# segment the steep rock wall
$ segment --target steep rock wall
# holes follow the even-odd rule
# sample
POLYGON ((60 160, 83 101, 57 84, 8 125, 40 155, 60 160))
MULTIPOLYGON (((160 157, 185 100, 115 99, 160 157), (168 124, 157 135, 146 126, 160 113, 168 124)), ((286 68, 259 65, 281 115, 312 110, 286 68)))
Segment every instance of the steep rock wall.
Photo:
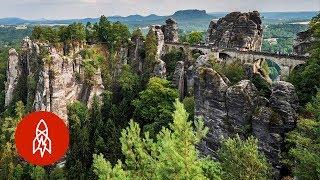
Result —
POLYGON ((262 44, 262 34, 263 30, 261 25, 262 23, 260 15, 256 10, 252 12, 246 13, 237 12, 233 12, 218 20, 217 22, 214 20, 211 21, 207 32, 206 42, 215 46, 222 48, 237 48, 243 50, 249 50, 260 51, 262 44))
POLYGON ((12 56, 8 66, 8 77, 11 77, 8 80, 8 88, 6 98, 9 104, 13 93, 11 89, 14 89, 16 85, 15 80, 21 76, 26 76, 33 77, 36 82, 36 86, 34 92, 28 91, 28 93, 33 101, 32 106, 32 111, 52 111, 67 122, 67 105, 77 100, 85 102, 90 108, 94 95, 100 97, 104 90, 104 87, 102 81, 100 69, 97 69, 96 72, 92 78, 92 84, 87 83, 84 78, 84 71, 82 67, 83 58, 78 54, 82 50, 83 46, 79 44, 74 46, 70 45, 66 51, 65 47, 61 49, 48 45, 50 44, 32 42, 30 39, 26 38, 22 44, 22 55, 18 59, 16 53, 12 50, 11 52, 12 56), (17 59, 23 66, 20 68, 22 73, 17 73, 20 71, 12 70, 18 67, 16 63, 17 59))

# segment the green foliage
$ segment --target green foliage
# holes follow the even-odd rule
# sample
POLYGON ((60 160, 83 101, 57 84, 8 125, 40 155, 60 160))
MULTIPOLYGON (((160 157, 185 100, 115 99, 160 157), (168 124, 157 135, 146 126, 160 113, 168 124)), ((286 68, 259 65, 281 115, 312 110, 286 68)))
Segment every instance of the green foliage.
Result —
POLYGON ((23 116, 24 116, 25 112, 25 108, 22 102, 18 102, 16 105, 15 112, 15 117, 12 118, 10 117, 5 118, 0 121, 0 177, 4 178, 5 179, 9 179, 15 176, 20 176, 21 174, 21 170, 18 166, 16 169, 16 167, 20 162, 16 149, 14 141, 14 133, 17 126, 23 116))
POLYGON ((186 97, 183 101, 184 108, 185 108, 189 115, 189 121, 193 121, 194 120, 195 110, 195 101, 193 96, 191 97, 186 97))
POLYGON ((287 137, 287 141, 293 146, 289 151, 290 158, 289 163, 293 168, 294 175, 301 179, 319 179, 320 177, 320 115, 320 92, 318 92, 316 97, 311 102, 306 105, 306 110, 313 115, 314 119, 308 119, 301 118, 298 122, 297 129, 289 133, 287 137))
POLYGON ((283 23, 279 24, 271 24, 266 27, 264 31, 264 39, 267 39, 274 38, 278 41, 275 43, 269 43, 268 41, 264 40, 262 46, 262 51, 270 52, 274 53, 291 54, 293 53, 293 46, 292 46, 297 33, 298 33, 307 29, 307 25, 295 24, 286 23, 283 23))
POLYGON ((258 74, 254 74, 251 78, 250 81, 251 79, 251 81, 255 86, 258 90, 260 95, 265 97, 269 98, 271 94, 271 86, 265 79, 261 77, 262 76, 258 74))
POLYGON ((193 31, 187 35, 187 42, 192 45, 194 45, 198 44, 202 42, 204 38, 204 33, 202 32, 193 31))
POLYGON ((195 146, 206 134, 208 129, 204 127, 204 123, 201 121, 195 121, 195 130, 194 130, 191 122, 187 121, 188 117, 187 113, 180 102, 176 101, 175 106, 176 109, 173 115, 173 123, 171 124, 169 129, 165 128, 157 135, 157 139, 155 141, 149 137, 149 133, 145 133, 143 138, 141 138, 141 131, 139 125, 131 120, 129 127, 123 130, 121 139, 122 151, 125 156, 125 165, 120 162, 112 168, 110 163, 106 162, 101 155, 94 155, 94 161, 93 168, 96 175, 99 179, 121 179, 127 177, 124 179, 207 179, 211 178, 220 179, 220 171, 219 164, 207 158, 200 158, 195 146))
POLYGON ((70 42, 81 42, 85 41, 86 37, 85 29, 82 23, 74 23, 67 26, 60 26, 59 28, 55 27, 39 26, 34 27, 31 37, 34 40, 36 40, 44 42, 48 42, 54 44, 55 44, 59 42, 65 42, 63 43, 70 42))
POLYGON ((130 37, 130 33, 128 28, 126 25, 122 24, 119 22, 111 23, 105 16, 101 16, 99 21, 98 24, 94 24, 94 28, 97 32, 97 39, 101 42, 106 44, 109 49, 114 49, 122 45, 123 45, 127 44, 130 37))
POLYGON ((66 166, 66 171, 67 177, 71 179, 86 178, 88 175, 88 170, 90 169, 92 157, 92 152, 90 152, 91 148, 90 147, 90 127, 89 112, 85 105, 84 105, 79 102, 76 102, 68 106, 68 117, 70 133, 70 146, 69 150, 67 154, 66 163, 65 168, 66 166))
POLYGON ((169 81, 156 77, 150 79, 146 89, 140 93, 139 98, 133 101, 133 105, 135 106, 134 119, 139 120, 140 125, 142 125, 145 130, 151 132, 149 133, 153 135, 161 130, 162 126, 167 126, 171 121, 172 123, 172 118, 171 114, 173 113, 174 109, 173 103, 175 99, 179 97, 177 90, 172 88, 169 81))
POLYGON ((166 63, 167 77, 168 80, 172 80, 175 69, 176 66, 178 61, 184 61, 186 57, 186 56, 182 51, 178 50, 173 50, 163 56, 162 60, 166 63))
POLYGON ((145 44, 145 54, 146 56, 144 66, 144 81, 148 81, 148 80, 151 75, 153 71, 154 66, 157 61, 156 57, 157 53, 157 40, 156 35, 154 31, 150 30, 147 35, 146 37, 145 44))
POLYGON ((265 157, 259 152, 258 147, 258 142, 255 138, 249 137, 246 141, 241 140, 239 136, 232 139, 230 138, 224 141, 221 147, 218 152, 219 159, 221 163, 221 165, 223 172, 222 179, 235 179, 250 180, 254 179, 258 180, 263 179, 268 179, 270 175, 269 172, 270 166, 267 162, 265 157))
POLYGON ((298 123, 298 128, 295 130, 289 133, 287 141, 293 143, 294 147, 290 149, 289 154, 293 159, 291 163, 293 167, 294 173, 299 179, 320 179, 320 170, 319 172, 320 166, 320 143, 319 139, 320 139, 319 133, 320 125, 319 121, 315 121, 314 119, 300 119, 298 123))
POLYGON ((116 164, 114 168, 113 169, 111 163, 106 161, 103 156, 102 154, 98 155, 94 154, 93 157, 93 171, 96 175, 98 180, 99 179, 102 180, 109 179, 122 180, 129 179, 126 172, 122 169, 122 165, 120 163, 116 164))
POLYGON ((295 87, 301 104, 305 105, 308 102, 310 102, 311 98, 316 95, 317 91, 317 87, 319 86, 320 82, 320 45, 319 41, 320 37, 320 17, 316 18, 314 18, 310 24, 310 28, 313 33, 313 37, 316 39, 314 45, 311 49, 311 56, 309 60, 303 65, 298 68, 294 69, 290 74, 288 78, 288 81, 292 83, 295 87))
POLYGON ((39 166, 36 166, 33 170, 32 175, 31 173, 31 178, 34 180, 45 180, 47 177, 46 172, 44 168, 39 166))
MULTIPOLYGON (((6 80, 6 70, 7 66, 8 54, 9 48, 0 48, 0 82, 5 82, 6 80)), ((5 83, 0 83, 0 113, 1 113, 5 111, 4 103, 5 105, 5 83)))
POLYGON ((66 178, 65 179, 65 174, 63 169, 58 167, 55 167, 51 172, 49 176, 49 179, 52 180, 65 180, 66 178))
POLYGON ((220 74, 224 75, 230 80, 231 84, 235 84, 244 79, 245 79, 245 72, 242 63, 238 60, 236 60, 229 64, 224 63, 220 62, 217 62, 217 60, 210 57, 210 61, 211 65, 213 68, 215 70, 220 74))

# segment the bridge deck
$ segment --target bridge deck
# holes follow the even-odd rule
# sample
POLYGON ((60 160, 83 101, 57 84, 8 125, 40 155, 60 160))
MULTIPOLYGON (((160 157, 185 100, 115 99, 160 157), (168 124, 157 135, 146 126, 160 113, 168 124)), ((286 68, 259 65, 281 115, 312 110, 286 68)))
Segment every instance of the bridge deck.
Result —
POLYGON ((280 54, 267 52, 255 51, 243 51, 235 49, 229 48, 220 48, 215 46, 209 45, 188 45, 181 43, 170 43, 166 42, 165 44, 175 46, 183 47, 187 47, 197 49, 212 49, 216 50, 220 52, 226 51, 239 53, 244 54, 256 55, 267 56, 278 58, 299 59, 298 60, 306 61, 309 57, 308 56, 304 56, 289 54, 280 54))

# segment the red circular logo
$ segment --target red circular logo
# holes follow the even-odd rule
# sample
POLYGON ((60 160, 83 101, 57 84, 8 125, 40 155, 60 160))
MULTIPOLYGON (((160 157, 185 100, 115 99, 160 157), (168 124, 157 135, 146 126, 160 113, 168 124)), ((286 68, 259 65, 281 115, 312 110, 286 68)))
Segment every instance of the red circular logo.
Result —
POLYGON ((53 164, 61 159, 65 154, 68 148, 69 142, 69 131, 67 126, 64 121, 54 114, 50 112, 33 112, 24 117, 18 125, 15 134, 15 142, 18 154, 31 164, 35 165, 44 166, 53 164))

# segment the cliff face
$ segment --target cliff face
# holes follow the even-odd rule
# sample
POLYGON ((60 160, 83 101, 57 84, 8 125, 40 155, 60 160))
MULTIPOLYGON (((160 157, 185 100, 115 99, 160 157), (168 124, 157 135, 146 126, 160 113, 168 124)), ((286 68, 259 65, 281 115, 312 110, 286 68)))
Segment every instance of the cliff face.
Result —
POLYGON ((248 80, 243 80, 232 86, 228 85, 227 80, 211 68, 201 67, 197 71, 195 78, 194 94, 195 98, 195 110, 196 116, 203 118, 207 127, 209 128, 209 132, 205 140, 201 143, 199 147, 202 153, 214 155, 220 146, 221 141, 225 138, 231 137, 237 134, 241 137, 245 138, 251 135, 255 136, 259 141, 259 148, 267 157, 272 164, 278 176, 281 167, 280 154, 284 148, 284 138, 286 133, 290 131, 295 127, 297 118, 298 100, 295 90, 292 84, 280 81, 276 82, 272 85, 272 93, 270 99, 260 96, 255 86, 248 80))
POLYGON ((12 100, 13 98, 14 91, 17 85, 21 71, 21 68, 19 64, 18 54, 15 49, 10 49, 9 52, 8 65, 6 66, 10 68, 7 68, 7 75, 8 73, 6 84, 5 104, 5 106, 8 106, 12 100))
MULTIPOLYGON (((90 106, 94 95, 100 96, 104 90, 100 71, 98 68, 92 80, 92 84, 87 83, 84 79, 84 70, 82 66, 83 60, 79 53, 82 47, 78 45, 65 47, 62 49, 58 49, 47 44, 33 42, 28 38, 23 41, 22 55, 18 58, 14 50, 9 51, 12 56, 10 56, 8 67, 8 88, 6 96, 6 105, 10 104, 11 99, 13 93, 12 89, 16 86, 15 79, 19 78, 19 76, 27 76, 34 79, 36 82, 35 90, 27 92, 33 101, 33 111, 50 111, 56 113, 61 118, 67 121, 67 105, 77 100, 81 101, 90 106), (23 65, 20 69, 24 69, 25 73, 20 73, 16 70, 17 64, 12 62, 17 62, 23 65)), ((32 86, 30 82, 27 82, 28 86, 32 86)))
POLYGON ((294 50, 294 54, 299 55, 306 56, 310 56, 309 49, 312 45, 313 41, 316 40, 312 37, 312 33, 311 30, 308 30, 303 32, 298 33, 296 39, 295 39, 293 48, 294 50))
POLYGON ((233 12, 220 19, 216 22, 211 20, 209 27, 207 31, 207 35, 206 40, 208 44, 212 44, 219 47, 224 48, 237 48, 243 50, 249 50, 260 51, 262 44, 262 33, 263 31, 261 26, 262 22, 260 16, 260 14, 257 11, 246 13, 233 12))
POLYGON ((176 21, 172 18, 170 18, 166 20, 166 24, 164 25, 162 25, 162 30, 164 34, 165 39, 164 37, 165 42, 178 42, 179 40, 178 29, 178 25, 176 21))

